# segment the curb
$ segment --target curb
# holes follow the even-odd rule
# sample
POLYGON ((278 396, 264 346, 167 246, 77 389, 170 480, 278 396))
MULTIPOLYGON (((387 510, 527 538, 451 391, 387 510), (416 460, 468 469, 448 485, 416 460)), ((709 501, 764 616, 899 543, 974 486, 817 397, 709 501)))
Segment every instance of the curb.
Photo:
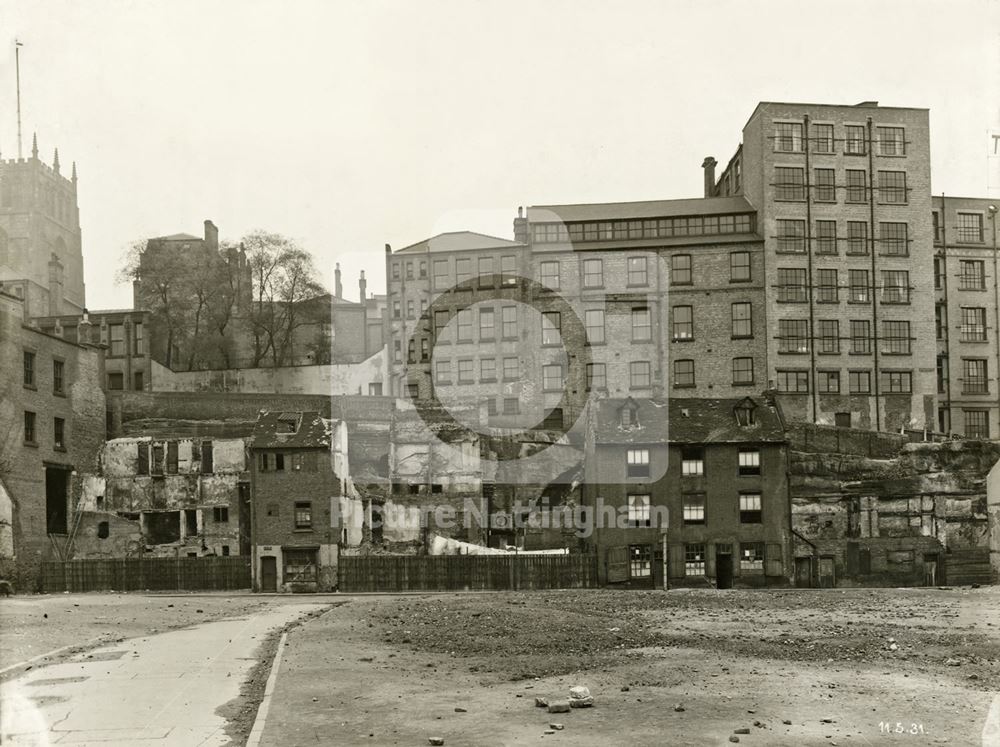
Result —
POLYGON ((277 650, 271 665, 270 673, 265 685, 264 693, 255 718, 254 723, 246 743, 246 747, 256 747, 260 744, 272 696, 275 689, 278 672, 287 637, 287 631, 282 633, 278 645, 277 650))
POLYGON ((23 667, 44 658, 52 657, 67 650, 82 646, 86 646, 101 639, 99 637, 83 643, 75 643, 60 647, 45 653, 39 654, 26 660, 10 665, 0 670, 0 676, 19 668, 23 667))

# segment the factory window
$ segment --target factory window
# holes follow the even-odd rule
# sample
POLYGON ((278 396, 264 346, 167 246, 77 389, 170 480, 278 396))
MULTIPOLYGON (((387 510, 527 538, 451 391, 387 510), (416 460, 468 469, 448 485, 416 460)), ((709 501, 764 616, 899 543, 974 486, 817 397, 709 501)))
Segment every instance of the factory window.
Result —
POLYGON ((645 307, 639 307, 631 309, 632 342, 644 342, 652 339, 651 328, 651 317, 650 310, 645 307))
POLYGON ((481 288, 492 288, 494 284, 494 259, 491 257, 480 257, 478 261, 478 286, 481 288))
POLYGON ((681 451, 681 476, 704 476, 704 449, 700 447, 684 447, 681 451))
POLYGON ((441 384, 450 384, 451 380, 451 360, 437 360, 435 363, 435 369, 436 383, 441 384))
POLYGON ((312 511, 310 502, 295 502, 294 507, 294 529, 308 529, 312 528, 312 511))
POLYGON ((867 153, 865 126, 861 125, 845 125, 845 136, 844 153, 852 155, 863 155, 867 153))
POLYGON ((392 280, 399 280, 401 276, 400 269, 400 262, 395 262, 391 264, 392 280))
POLYGON ((986 308, 980 307, 962 307, 961 341, 968 342, 987 341, 986 322, 986 308))
POLYGON ((598 288, 603 287, 604 283, 603 270, 603 260, 599 259, 585 259, 583 262, 583 288, 598 288))
POLYGON ((963 359, 964 376, 963 381, 963 394, 986 394, 989 390, 988 386, 987 359, 963 359))
POLYGON ((849 203, 863 203, 867 201, 867 179, 865 171, 848 169, 846 172, 846 193, 845 200, 849 203))
POLYGON ((775 167, 775 199, 785 201, 802 201, 806 199, 805 176, 805 169, 800 167, 775 167))
POLYGON ((740 543, 740 571, 764 571, 764 543, 760 542, 750 542, 748 543, 740 543))
POLYGON ((502 375, 504 381, 515 381, 519 378, 520 374, 519 359, 516 357, 504 357, 502 375))
POLYGON ((64 394, 65 383, 64 379, 65 365, 62 360, 53 360, 53 394, 64 394))
POLYGON ((775 133, 774 150, 777 152, 798 152, 802 151, 803 147, 802 139, 803 135, 803 127, 802 123, 796 122, 777 122, 775 125, 775 133))
POLYGON ((629 257, 627 260, 627 282, 629 286, 643 286, 648 285, 647 259, 644 255, 639 257, 629 257))
POLYGON ((730 282, 745 282, 751 280, 750 252, 732 252, 730 255, 730 282))
POLYGON ((167 446, 166 459, 167 457, 166 468, 166 472, 169 474, 178 474, 178 441, 168 441, 167 446))
POLYGON ((744 524, 751 523, 761 523, 762 519, 761 498, 761 493, 740 493, 739 498, 739 505, 740 523, 744 524))
POLYGON ((984 262, 980 260, 960 260, 960 277, 959 288, 965 290, 981 290, 985 288, 984 262))
POLYGON ((836 202, 835 170, 831 168, 816 168, 814 171, 815 176, 814 189, 814 197, 816 201, 825 202, 836 202))
POLYGON ((427 277, 427 260, 419 260, 419 277, 423 279, 427 277))
POLYGON ((642 389, 651 387, 651 365, 649 361, 635 361, 630 363, 630 388, 635 389, 642 389))
POLYGON ((471 279, 472 275, 472 260, 469 258, 460 258, 456 260, 456 284, 460 284, 465 283, 471 279))
POLYGON ((849 371, 849 393, 854 394, 869 394, 871 390, 871 382, 870 371, 864 370, 859 371, 849 371))
POLYGON ((560 312, 543 312, 541 321, 542 327, 542 345, 561 345, 561 316, 560 312))
POLYGON ((839 320, 818 320, 818 335, 817 352, 821 354, 838 354, 840 351, 839 328, 839 320))
POLYGON ((895 270, 887 271, 885 270, 881 272, 882 278, 882 289, 881 302, 884 304, 909 304, 910 300, 909 275, 908 271, 895 270))
POLYGON ((520 401, 518 397, 506 397, 503 401, 503 415, 511 415, 518 414, 520 401))
POLYGON ((911 350, 911 342, 910 321, 888 320, 883 320, 883 348, 882 352, 886 354, 910 354, 911 350))
POLYGON ((965 436, 968 438, 985 439, 990 439, 988 414, 988 410, 976 410, 968 409, 963 411, 965 422, 965 436))
POLYGON ((838 271, 835 269, 817 269, 817 278, 816 299, 817 303, 839 303, 838 282, 838 271))
POLYGON ((480 341, 493 341, 495 334, 495 315, 494 308, 490 307, 480 307, 479 312, 479 318, 480 326, 479 331, 480 341))
POLYGON ((779 370, 776 372, 777 378, 777 391, 787 393, 808 393, 809 389, 809 384, 808 371, 792 369, 793 370, 779 370))
POLYGON ((474 379, 474 361, 471 359, 460 359, 458 362, 458 383, 473 383, 474 379))
POLYGON ((226 523, 230 520, 228 515, 229 509, 225 506, 215 506, 213 509, 213 521, 216 523, 226 523))
POLYGON ((516 339, 518 331, 517 322, 517 306, 501 306, 502 337, 505 339, 516 339))
POLYGON ((693 307, 688 305, 674 306, 673 308, 672 336, 674 341, 689 341, 694 339, 693 330, 693 307))
POLYGON ((912 375, 910 371, 881 371, 880 389, 882 393, 903 393, 908 394, 912 392, 912 375))
POLYGON ((113 324, 109 326, 109 339, 110 345, 108 355, 112 357, 119 357, 125 355, 125 338, 124 325, 120 324, 113 324))
POLYGON ((692 259, 690 254, 676 254, 671 256, 671 284, 676 285, 687 285, 692 284, 692 259))
POLYGON ((466 342, 471 342, 473 339, 473 333, 472 310, 468 308, 464 308, 457 312, 457 340, 459 343, 466 342))
POLYGON ((685 544, 685 576, 698 576, 705 575, 706 570, 705 557, 705 544, 697 543, 699 544, 685 544))
POLYGON ((65 432, 65 419, 56 417, 53 421, 53 445, 55 449, 63 451, 66 449, 65 432))
POLYGON ((23 384, 25 387, 36 388, 35 377, 35 371, 36 353, 29 351, 23 351, 23 384))
POLYGON ((108 374, 108 389, 114 391, 124 390, 124 375, 120 372, 112 372, 108 374))
POLYGON ((906 173, 902 171, 878 171, 878 185, 880 201, 889 204, 905 204, 907 200, 906 173))
POLYGON ((628 449, 626 455, 626 477, 649 477, 650 473, 650 453, 648 449, 628 449))
POLYGON ((870 303, 869 280, 869 275, 867 270, 849 269, 849 292, 848 303, 870 303))
POLYGON ((705 524, 706 518, 706 501, 704 493, 692 493, 683 495, 683 524, 705 524))
POLYGON ((541 284, 549 288, 556 290, 560 289, 560 263, 557 261, 544 261, 540 263, 540 280, 541 284))
POLYGON ((752 337, 753 333, 752 328, 752 306, 750 302, 739 302, 731 304, 731 338, 747 338, 752 337))
POLYGON ((606 367, 604 363, 588 363, 586 371, 587 379, 587 391, 606 389, 606 367))
POLYGON ((647 527, 651 525, 650 516, 650 494, 631 494, 627 496, 628 504, 628 524, 632 527, 647 527))
POLYGON ((746 476, 761 475, 761 470, 760 464, 761 462, 759 449, 753 448, 740 448, 738 452, 738 474, 741 476, 746 476))
POLYGON ((825 371, 821 370, 816 373, 817 383, 817 393, 823 393, 840 394, 840 371, 825 371))
POLYGON ((201 474, 211 474, 214 470, 213 447, 213 441, 201 441, 201 474))
POLYGON ((585 311, 585 322, 588 344, 605 344, 605 312, 601 309, 590 309, 585 311))
POLYGON ((629 545, 629 569, 631 578, 647 578, 651 576, 651 563, 652 557, 650 545, 629 545))
POLYGON ((788 253, 805 253, 806 249, 805 229, 807 224, 804 220, 792 219, 778 219, 776 223, 777 229, 777 251, 788 253))
POLYGON ((816 220, 816 235, 815 252, 818 254, 837 254, 838 250, 837 241, 837 222, 834 220, 816 220))
POLYGON ((834 128, 832 124, 812 124, 812 148, 814 152, 828 154, 834 152, 834 128))
POLYGON ((503 285, 514 285, 517 281, 517 276, 516 263, 517 259, 515 255, 505 255, 501 257, 500 265, 501 281, 503 285))
POLYGON ((563 387, 563 367, 559 364, 554 364, 550 365, 546 365, 542 367, 543 384, 543 390, 548 391, 560 391, 563 387))
POLYGON ((738 357, 732 359, 732 383, 735 385, 745 385, 754 383, 754 375, 753 358, 749 357, 738 357))
POLYGON ((957 215, 958 222, 957 229, 957 241, 965 243, 981 243, 983 240, 983 216, 979 213, 967 213, 959 212, 957 215))
POLYGON ((274 467, 275 471, 284 471, 285 467, 285 455, 279 452, 274 454, 274 467))
POLYGON ((137 475, 149 475, 149 443, 139 443, 137 446, 137 475))
POLYGON ((867 223, 863 221, 847 221, 848 243, 847 253, 854 255, 868 255, 868 240, 867 223))
POLYGON ((480 378, 481 382, 488 383, 496 381, 496 359, 492 358, 482 358, 480 361, 480 378))
POLYGON ((783 319, 779 321, 778 334, 778 352, 800 354, 809 352, 808 320, 802 319, 783 319))
POLYGON ((433 280, 434 289, 439 290, 443 290, 447 288, 449 283, 449 269, 447 260, 434 260, 433 265, 433 271, 434 275, 433 280))
POLYGON ((673 370, 674 368, 674 381, 673 386, 676 388, 686 388, 695 386, 695 363, 693 359, 679 359, 674 361, 673 370))
POLYGON ((891 256, 908 256, 908 227, 906 222, 880 222, 880 232, 881 254, 891 256))
POLYGON ((877 133, 879 145, 879 154, 885 156, 901 156, 905 155, 905 132, 903 127, 895 127, 881 126, 877 128, 877 133))

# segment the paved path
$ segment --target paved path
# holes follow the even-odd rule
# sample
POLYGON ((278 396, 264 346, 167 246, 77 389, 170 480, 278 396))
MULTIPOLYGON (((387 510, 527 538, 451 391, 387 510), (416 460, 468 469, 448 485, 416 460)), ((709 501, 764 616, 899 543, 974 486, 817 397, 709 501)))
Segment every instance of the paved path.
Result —
POLYGON ((202 624, 196 627, 128 640, 80 654, 65 662, 35 670, 0 685, 0 712, 2 716, 2 743, 16 745, 98 745, 102 747, 146 745, 188 747, 229 744, 224 718, 216 714, 218 707, 238 696, 242 682, 256 661, 254 653, 268 632, 321 607, 319 603, 285 605, 251 616, 202 624))

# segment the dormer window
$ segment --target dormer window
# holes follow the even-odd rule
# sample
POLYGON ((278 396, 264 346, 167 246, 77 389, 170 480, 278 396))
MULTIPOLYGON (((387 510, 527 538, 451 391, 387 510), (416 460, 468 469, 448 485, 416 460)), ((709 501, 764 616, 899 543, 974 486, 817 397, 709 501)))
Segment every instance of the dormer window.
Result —
POLYGON ((620 422, 622 428, 627 429, 638 427, 638 405, 633 400, 629 399, 625 403, 620 410, 620 422))
POLYGON ((279 433, 284 433, 288 434, 295 433, 297 429, 297 418, 293 416, 282 416, 278 418, 276 432, 279 433))
POLYGON ((755 424, 755 412, 756 406, 754 402, 748 398, 738 404, 734 409, 734 414, 738 425, 742 427, 747 427, 755 424))

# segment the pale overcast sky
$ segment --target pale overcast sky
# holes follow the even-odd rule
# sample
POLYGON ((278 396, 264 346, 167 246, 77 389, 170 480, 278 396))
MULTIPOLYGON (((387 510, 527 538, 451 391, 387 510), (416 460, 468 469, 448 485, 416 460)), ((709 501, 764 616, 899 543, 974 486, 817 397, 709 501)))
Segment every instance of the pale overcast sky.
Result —
POLYGON ((596 1, 397 1, 160 0, 154 1, 0 0, 0 153, 16 156, 14 38, 22 40, 21 72, 25 151, 35 130, 46 161, 58 145, 65 174, 76 160, 89 307, 128 306, 131 290, 112 282, 122 249, 135 238, 182 232, 200 234, 204 218, 213 219, 226 239, 259 227, 294 236, 315 255, 330 285, 335 260, 345 269, 345 295, 356 299, 358 270, 366 267, 371 291, 384 290, 383 245, 399 248, 445 230, 467 228, 509 237, 518 204, 700 197, 704 155, 725 162, 739 144, 741 128, 759 99, 853 104, 864 100, 931 109, 933 191, 974 196, 1000 196, 987 191, 987 132, 1000 127, 1000 14, 997 0, 911 0, 626 2, 596 1))

